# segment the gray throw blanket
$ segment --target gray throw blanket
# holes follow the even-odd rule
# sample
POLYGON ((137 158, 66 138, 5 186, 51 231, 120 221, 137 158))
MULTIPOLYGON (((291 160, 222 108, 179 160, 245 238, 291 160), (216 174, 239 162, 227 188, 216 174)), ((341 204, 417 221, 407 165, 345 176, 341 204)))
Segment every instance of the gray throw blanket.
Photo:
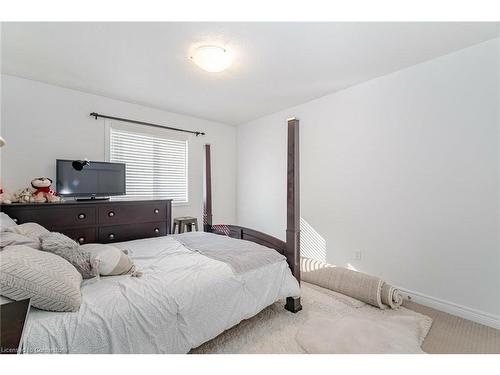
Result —
POLYGON ((395 309, 402 305, 403 298, 399 290, 388 284, 380 278, 344 268, 335 266, 308 258, 301 258, 301 279, 306 282, 320 286, 351 297, 382 309, 389 308, 395 309))
POLYGON ((188 249, 199 253, 207 257, 226 263, 231 267, 235 274, 240 274, 271 264, 277 263, 287 259, 275 250, 250 241, 231 238, 226 236, 203 232, 189 232, 172 236, 175 239, 188 249))

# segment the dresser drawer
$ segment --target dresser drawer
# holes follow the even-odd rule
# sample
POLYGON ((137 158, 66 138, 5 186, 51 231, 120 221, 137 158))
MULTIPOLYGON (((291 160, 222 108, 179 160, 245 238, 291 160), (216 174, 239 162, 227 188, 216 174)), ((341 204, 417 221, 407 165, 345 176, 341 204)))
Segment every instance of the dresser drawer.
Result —
POLYGON ((72 207, 66 207, 59 205, 49 206, 51 205, 43 205, 37 206, 32 206, 28 208, 10 207, 3 208, 4 211, 19 224, 30 222, 36 222, 49 230, 54 230, 55 228, 70 227, 77 227, 96 224, 96 209, 93 207, 84 207, 80 206, 72 207))
POLYGON ((122 225, 99 227, 99 242, 102 243, 118 242, 151 237, 163 236, 167 234, 167 224, 164 220, 164 222, 143 223, 122 225))
POLYGON ((118 204, 114 205, 112 204, 100 206, 98 209, 99 223, 102 225, 127 224, 137 223, 165 221, 167 217, 166 205, 161 203, 151 204, 152 203, 140 204, 118 204))
POLYGON ((97 230, 94 226, 93 228, 78 228, 72 229, 68 228, 62 229, 56 229, 54 230, 64 234, 80 244, 90 243, 94 243, 98 242, 97 239, 97 230))

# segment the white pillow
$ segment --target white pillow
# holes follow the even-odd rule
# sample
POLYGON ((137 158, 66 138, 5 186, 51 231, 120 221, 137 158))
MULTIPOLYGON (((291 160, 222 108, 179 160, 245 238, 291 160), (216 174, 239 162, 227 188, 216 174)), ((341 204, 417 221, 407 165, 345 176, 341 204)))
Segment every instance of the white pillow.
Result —
POLYGON ((50 252, 63 258, 72 264, 82 276, 85 279, 93 278, 99 274, 95 263, 92 258, 92 255, 82 249, 80 245, 68 237, 61 233, 55 232, 48 232, 39 236, 41 250, 50 252))
POLYGON ((99 273, 104 276, 123 275, 142 276, 141 272, 136 270, 136 268, 133 262, 123 251, 116 247, 109 245, 93 243, 81 245, 81 249, 86 252, 90 253, 92 257, 98 259, 99 263, 99 273))
POLYGON ((12 219, 6 214, 4 212, 0 212, 0 231, 2 231, 2 232, 8 228, 11 227, 17 226, 16 222, 12 219))
POLYGON ((14 300, 19 300, 31 298, 31 304, 40 309, 51 311, 78 311, 81 303, 81 297, 80 286, 83 278, 72 265, 62 258, 54 254, 38 250, 25 246, 8 246, 2 250, 0 266, 0 287, 1 295, 14 300))
POLYGON ((24 245, 36 249, 40 250, 40 241, 31 238, 23 235, 11 232, 4 231, 0 233, 0 250, 8 246, 24 245))
POLYGON ((16 233, 33 239, 39 241, 42 234, 46 234, 50 232, 42 226, 36 223, 26 223, 18 225, 9 227, 5 230, 7 232, 16 233))

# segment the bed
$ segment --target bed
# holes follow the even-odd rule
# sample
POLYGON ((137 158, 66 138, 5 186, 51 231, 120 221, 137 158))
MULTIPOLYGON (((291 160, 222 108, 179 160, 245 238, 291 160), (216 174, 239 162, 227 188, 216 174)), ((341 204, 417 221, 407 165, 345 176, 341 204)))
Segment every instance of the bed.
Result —
POLYGON ((142 277, 117 276, 86 280, 81 287, 83 301, 79 311, 72 313, 59 313, 32 309, 23 338, 23 351, 27 353, 186 353, 279 300, 286 299, 285 308, 292 313, 300 311, 300 266, 298 120, 291 118, 288 122, 287 224, 285 241, 255 230, 238 226, 212 223, 211 176, 210 145, 205 145, 204 231, 180 235, 140 239, 119 244, 129 250, 129 255, 143 273, 142 277))
MULTIPOLYGON (((129 254, 143 274, 140 278, 125 276, 101 277, 99 281, 91 279, 84 282, 82 288, 83 303, 77 313, 61 313, 32 309, 24 334, 23 351, 29 353, 185 353, 220 334, 244 319, 250 318, 277 300, 300 294, 298 282, 292 275, 285 259, 237 275, 228 264, 210 258, 188 249, 172 236, 161 237, 131 241, 121 244, 129 249, 129 254)), ((197 236, 195 231, 181 236, 197 236)), ((213 237, 218 235, 204 234, 213 237)))

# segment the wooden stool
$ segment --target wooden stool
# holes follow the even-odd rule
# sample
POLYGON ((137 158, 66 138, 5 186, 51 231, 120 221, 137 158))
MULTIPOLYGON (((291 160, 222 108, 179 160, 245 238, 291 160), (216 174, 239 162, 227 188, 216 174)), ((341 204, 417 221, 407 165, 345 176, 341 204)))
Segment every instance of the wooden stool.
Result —
POLYGON ((172 233, 175 234, 177 227, 178 233, 182 233, 186 231, 187 231, 191 232, 193 228, 192 228, 194 224, 194 226, 196 231, 198 231, 198 227, 197 218, 193 217, 175 217, 174 220, 173 229, 172 233))

